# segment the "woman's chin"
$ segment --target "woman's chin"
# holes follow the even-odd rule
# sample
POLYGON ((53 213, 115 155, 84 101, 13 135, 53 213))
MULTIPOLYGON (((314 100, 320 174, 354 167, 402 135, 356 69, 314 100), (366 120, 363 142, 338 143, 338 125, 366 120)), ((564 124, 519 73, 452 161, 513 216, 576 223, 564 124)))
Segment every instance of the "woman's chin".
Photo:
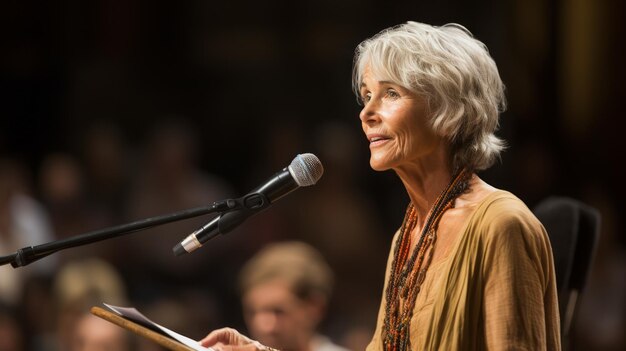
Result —
POLYGON ((387 162, 383 162, 380 160, 376 160, 378 159, 371 158, 370 161, 370 165, 373 170, 378 171, 385 171, 390 169, 391 168, 387 162))

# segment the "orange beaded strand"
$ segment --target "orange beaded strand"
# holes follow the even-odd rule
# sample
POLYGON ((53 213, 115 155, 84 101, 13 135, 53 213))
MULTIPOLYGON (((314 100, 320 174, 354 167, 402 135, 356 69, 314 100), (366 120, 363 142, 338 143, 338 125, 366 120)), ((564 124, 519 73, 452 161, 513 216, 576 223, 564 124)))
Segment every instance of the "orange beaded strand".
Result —
POLYGON ((417 215, 412 202, 408 205, 395 247, 390 276, 386 292, 385 317, 383 327, 383 348, 388 351, 403 351, 410 350, 409 328, 417 296, 420 291, 434 252, 436 240, 436 233, 439 222, 445 211, 452 207, 455 199, 467 189, 471 173, 464 170, 461 170, 439 196, 430 212, 418 241, 411 254, 411 233, 417 222, 417 215))

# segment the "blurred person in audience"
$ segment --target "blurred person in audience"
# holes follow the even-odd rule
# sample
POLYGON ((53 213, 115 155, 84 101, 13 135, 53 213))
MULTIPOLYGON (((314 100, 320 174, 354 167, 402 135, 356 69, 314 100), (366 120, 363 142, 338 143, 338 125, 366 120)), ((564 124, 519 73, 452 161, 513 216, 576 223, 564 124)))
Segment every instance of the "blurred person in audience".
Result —
MULTIPOLYGON (((11 254, 24 247, 47 243, 55 239, 47 210, 32 196, 26 170, 17 162, 3 157, 0 161, 0 255, 11 254)), ((15 306, 22 293, 22 288, 25 280, 34 275, 52 275, 57 263, 57 258, 50 256, 27 266, 15 269, 9 265, 0 266, 0 300, 15 306)))
POLYGON ((333 273, 321 254, 311 246, 302 242, 291 241, 271 244, 262 249, 243 266, 239 278, 239 285, 242 298, 242 304, 245 322, 252 337, 267 345, 284 350, 301 351, 348 351, 332 342, 328 337, 319 334, 318 328, 326 313, 327 304, 331 295, 333 282, 333 273))
POLYGON ((0 351, 24 351, 28 350, 26 337, 23 326, 14 308, 0 300, 0 351))
POLYGON ((84 212, 86 208, 86 204, 84 200, 84 177, 83 172, 76 158, 69 154, 60 152, 47 154, 41 163, 39 179, 39 187, 41 199, 50 212, 51 220, 55 230, 56 238, 64 238, 78 234, 87 229, 86 221, 87 217, 84 212))
MULTIPOLYGON (((371 351, 448 350, 560 350, 560 330, 554 265, 550 243, 544 227, 522 201, 511 193, 491 186, 478 177, 477 173, 494 165, 505 143, 496 136, 500 113, 505 107, 504 87, 496 65, 483 43, 477 40, 461 25, 449 24, 438 27, 416 22, 408 22, 384 30, 358 45, 354 59, 353 88, 363 106, 359 119, 370 149, 370 166, 377 171, 393 170, 405 188, 409 200, 401 226, 394 236, 388 262, 376 329, 367 350, 371 351)), ((226 328, 210 332, 201 343, 222 350, 267 350, 271 348, 232 329, 226 328)))
POLYGON ((75 328, 68 351, 129 351, 131 348, 130 332, 115 324, 89 313, 86 313, 77 318, 75 328))
POLYGON ((131 166, 134 154, 127 143, 123 134, 119 127, 111 122, 97 121, 88 126, 82 135, 80 146, 80 159, 84 169, 85 183, 86 189, 85 193, 87 201, 91 206, 99 209, 101 213, 106 215, 107 226, 121 223, 124 218, 124 214, 129 188, 130 173, 136 170, 131 166))
POLYGON ((112 329, 102 330, 103 324, 87 317, 92 306, 101 306, 104 301, 113 305, 124 306, 128 304, 126 283, 115 267, 102 259, 94 258, 87 258, 66 263, 60 269, 55 277, 53 284, 55 303, 57 309, 56 338, 55 345, 50 349, 57 350, 75 350, 85 350, 88 343, 90 350, 94 350, 98 341, 103 341, 103 333, 110 335, 116 335, 116 340, 126 340, 118 345, 125 344, 120 350, 127 348, 126 344, 128 340, 112 329))
POLYGON ((25 332, 28 336, 27 341, 29 350, 38 351, 51 349, 55 344, 56 322, 56 306, 52 290, 52 282, 55 275, 47 276, 31 276, 25 281, 21 298, 17 306, 17 310, 23 323, 25 332))
MULTIPOLYGON (((110 224, 107 213, 101 208, 87 201, 84 169, 76 157, 68 153, 59 152, 47 155, 43 161, 41 167, 39 181, 41 200, 48 210, 55 233, 56 239, 62 239, 103 228, 110 224)), ((70 261, 74 259, 86 257, 99 257, 108 259, 116 253, 115 242, 106 240, 94 245, 84 245, 61 251, 58 254, 60 261, 70 261)))

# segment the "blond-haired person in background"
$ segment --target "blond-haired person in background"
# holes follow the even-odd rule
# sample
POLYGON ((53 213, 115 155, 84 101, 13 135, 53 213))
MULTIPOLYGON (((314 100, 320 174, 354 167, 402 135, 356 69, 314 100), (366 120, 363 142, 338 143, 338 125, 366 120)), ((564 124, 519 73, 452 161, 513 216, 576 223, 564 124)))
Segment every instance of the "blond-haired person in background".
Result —
POLYGON ((247 262, 240 272, 239 284, 245 321, 251 336, 263 344, 283 350, 300 351, 348 351, 335 344, 327 337, 320 334, 317 329, 325 315, 333 284, 333 273, 321 254, 311 246, 302 242, 291 241, 272 244, 265 247, 247 262))

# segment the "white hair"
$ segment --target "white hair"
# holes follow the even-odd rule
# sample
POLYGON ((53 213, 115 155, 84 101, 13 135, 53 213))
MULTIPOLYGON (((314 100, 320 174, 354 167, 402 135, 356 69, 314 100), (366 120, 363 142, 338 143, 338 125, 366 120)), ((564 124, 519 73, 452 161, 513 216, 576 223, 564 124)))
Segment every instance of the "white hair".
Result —
POLYGON ((452 165, 454 169, 465 168, 472 170, 483 170, 491 166, 505 146, 505 142, 494 135, 498 127, 499 113, 505 109, 504 85, 500 78, 498 70, 485 45, 474 38, 468 30, 457 24, 447 24, 440 27, 414 22, 409 22, 384 30, 359 44, 355 52, 353 71, 353 88, 358 98, 366 66, 377 80, 390 81, 418 93, 426 98, 431 119, 431 126, 436 133, 448 139, 452 148, 452 165))

